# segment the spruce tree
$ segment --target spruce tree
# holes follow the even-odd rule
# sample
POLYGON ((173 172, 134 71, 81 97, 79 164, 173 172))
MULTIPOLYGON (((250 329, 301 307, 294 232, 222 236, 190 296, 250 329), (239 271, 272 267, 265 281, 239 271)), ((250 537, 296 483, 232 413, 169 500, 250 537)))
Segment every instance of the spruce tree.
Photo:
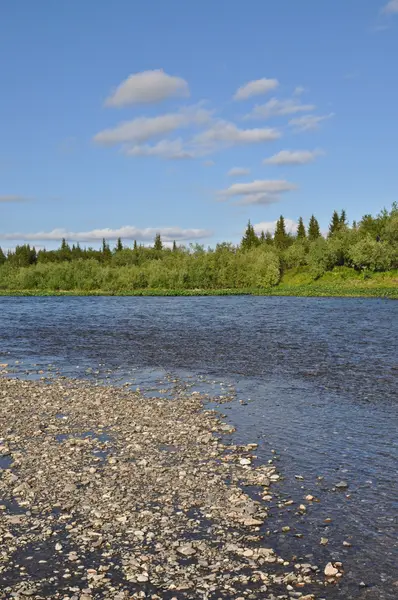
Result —
POLYGON ((60 260, 63 261, 70 261, 72 258, 71 249, 69 245, 66 241, 64 237, 61 243, 61 247, 57 252, 60 260))
POLYGON ((161 252, 163 248, 163 243, 162 245, 161 237, 159 233, 157 233, 155 237, 154 244, 154 250, 158 252, 161 252))
MULTIPOLYGON (((30 264, 36 264, 37 262, 37 252, 35 247, 34 246, 31 250, 30 248, 30 264)), ((70 248, 69 251, 70 253, 70 248)))
POLYGON ((346 211, 343 209, 341 212, 339 222, 340 220, 340 226, 347 226, 346 215, 346 211))
POLYGON ((316 218, 312 215, 309 222, 308 231, 308 237, 309 241, 313 241, 319 238, 321 234, 320 233, 320 229, 319 224, 316 218))
POLYGON ((3 251, 1 247, 0 248, 0 265, 1 265, 5 263, 7 259, 6 260, 6 256, 3 251))
POLYGON ((116 249, 115 247, 115 252, 119 252, 123 250, 123 246, 121 238, 119 237, 117 240, 116 249))
POLYGON ((331 236, 338 231, 339 231, 341 225, 340 218, 337 212, 338 211, 334 211, 332 217, 329 227, 329 236, 331 236))
POLYGON ((109 247, 109 245, 106 241, 105 238, 103 238, 102 243, 102 258, 104 262, 108 262, 111 258, 111 251, 109 247))
POLYGON ((172 251, 175 252, 177 251, 177 245, 175 240, 174 239, 173 244, 172 251))
POLYGON ((264 244, 266 240, 264 230, 261 231, 260 240, 261 244, 264 244))
POLYGON ((133 250, 135 251, 139 250, 138 249, 137 241, 135 240, 134 239, 133 250))
POLYGON ((286 247, 288 242, 288 237, 286 233, 284 218, 282 215, 281 215, 277 222, 274 237, 274 242, 277 247, 281 249, 282 249, 286 247))
POLYGON ((302 240, 306 239, 306 232, 302 217, 299 217, 297 232, 297 238, 298 240, 302 240))
POLYGON ((241 242, 241 248, 244 250, 248 250, 259 245, 260 241, 256 234, 252 225, 251 224, 250 219, 249 221, 246 230, 241 242))
POLYGON ((268 245, 272 246, 273 244, 273 239, 272 235, 270 231, 267 231, 265 235, 265 243, 268 245))

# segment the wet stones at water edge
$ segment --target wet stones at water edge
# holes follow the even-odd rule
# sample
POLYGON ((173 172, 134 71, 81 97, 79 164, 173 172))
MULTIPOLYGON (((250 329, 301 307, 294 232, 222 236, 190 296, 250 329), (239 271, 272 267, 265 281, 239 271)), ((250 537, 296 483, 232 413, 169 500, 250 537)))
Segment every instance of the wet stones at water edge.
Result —
MULTIPOLYGON (((243 446, 228 445, 222 436, 232 429, 221 422, 215 411, 205 410, 199 394, 179 393, 174 399, 148 398, 121 388, 103 387, 62 379, 50 384, 0 379, 0 451, 13 461, 0 471, 0 599, 32 597, 77 600, 138 598, 169 599, 290 599, 313 600, 321 597, 326 585, 336 582, 342 575, 341 563, 330 563, 325 567, 299 562, 293 557, 279 555, 271 545, 267 523, 270 501, 273 497, 273 483, 280 478, 273 463, 262 465, 255 460, 256 443, 243 446)), ((283 535, 290 535, 290 527, 285 524, 283 535)))

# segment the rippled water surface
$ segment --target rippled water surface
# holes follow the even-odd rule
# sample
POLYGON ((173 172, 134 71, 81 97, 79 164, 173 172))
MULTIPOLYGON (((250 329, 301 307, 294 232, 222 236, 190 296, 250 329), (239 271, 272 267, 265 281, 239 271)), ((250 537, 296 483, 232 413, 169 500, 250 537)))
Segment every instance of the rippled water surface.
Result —
POLYGON ((330 558, 344 562, 345 576, 340 588, 325 588, 324 598, 398 599, 398 409, 397 378, 398 303, 390 300, 241 297, 204 298, 0 298, 0 362, 19 376, 55 372, 70 376, 87 376, 119 382, 128 381, 150 393, 160 393, 158 382, 167 373, 183 379, 196 389, 215 395, 236 389, 236 400, 220 408, 237 427, 236 440, 259 443, 258 459, 267 460, 276 454, 283 481, 278 485, 280 496, 299 501, 310 493, 319 499, 303 518, 273 506, 270 519, 277 533, 285 523, 292 527, 290 535, 275 534, 273 541, 282 555, 302 557, 321 565, 330 558), (333 487, 342 480, 348 483, 348 491, 338 491, 333 487), (320 537, 329 538, 328 546, 320 546, 320 537))

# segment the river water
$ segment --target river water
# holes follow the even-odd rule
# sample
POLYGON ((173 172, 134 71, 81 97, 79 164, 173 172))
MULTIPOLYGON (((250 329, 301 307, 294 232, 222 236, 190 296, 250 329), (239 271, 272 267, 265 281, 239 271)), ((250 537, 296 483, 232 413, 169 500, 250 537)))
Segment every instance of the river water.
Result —
POLYGON ((397 380, 398 303, 390 300, 247 297, 196 298, 122 298, 108 297, 86 298, 0 298, 0 361, 12 375, 28 377, 60 374, 76 377, 87 377, 138 386, 147 394, 172 393, 173 380, 185 382, 193 390, 205 391, 212 397, 234 393, 235 399, 219 408, 238 429, 232 441, 259 442, 258 459, 263 462, 275 457, 283 479, 277 484, 279 501, 272 508, 270 521, 274 531, 272 542, 282 556, 324 565, 331 559, 343 561, 345 572, 341 585, 322 591, 324 599, 359 599, 396 600, 398 596, 398 407, 397 380), (308 493, 317 498, 304 516, 298 516, 292 508, 281 507, 281 498, 301 503, 308 493), (337 490, 334 485, 342 481, 348 483, 348 490, 337 490), (280 533, 282 526, 290 526, 289 535, 280 533), (328 538, 327 545, 320 545, 320 538, 328 538))

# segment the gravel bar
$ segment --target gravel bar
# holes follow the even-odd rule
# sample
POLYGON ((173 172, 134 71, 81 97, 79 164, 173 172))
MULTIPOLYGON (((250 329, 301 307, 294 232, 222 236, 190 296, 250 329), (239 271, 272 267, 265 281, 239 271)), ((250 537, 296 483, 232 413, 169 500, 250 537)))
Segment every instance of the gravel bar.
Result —
POLYGON ((51 383, 2 378, 0 382, 0 598, 58 598, 75 600, 143 598, 186 599, 288 599, 315 600, 325 596, 327 588, 343 576, 341 563, 328 563, 327 568, 305 563, 296 563, 293 557, 279 556, 270 546, 267 520, 273 485, 280 477, 271 461, 265 465, 256 460, 256 443, 234 446, 228 436, 233 430, 215 410, 206 410, 205 399, 199 393, 177 392, 173 398, 146 398, 126 388, 108 387, 82 381, 60 378, 51 383))

